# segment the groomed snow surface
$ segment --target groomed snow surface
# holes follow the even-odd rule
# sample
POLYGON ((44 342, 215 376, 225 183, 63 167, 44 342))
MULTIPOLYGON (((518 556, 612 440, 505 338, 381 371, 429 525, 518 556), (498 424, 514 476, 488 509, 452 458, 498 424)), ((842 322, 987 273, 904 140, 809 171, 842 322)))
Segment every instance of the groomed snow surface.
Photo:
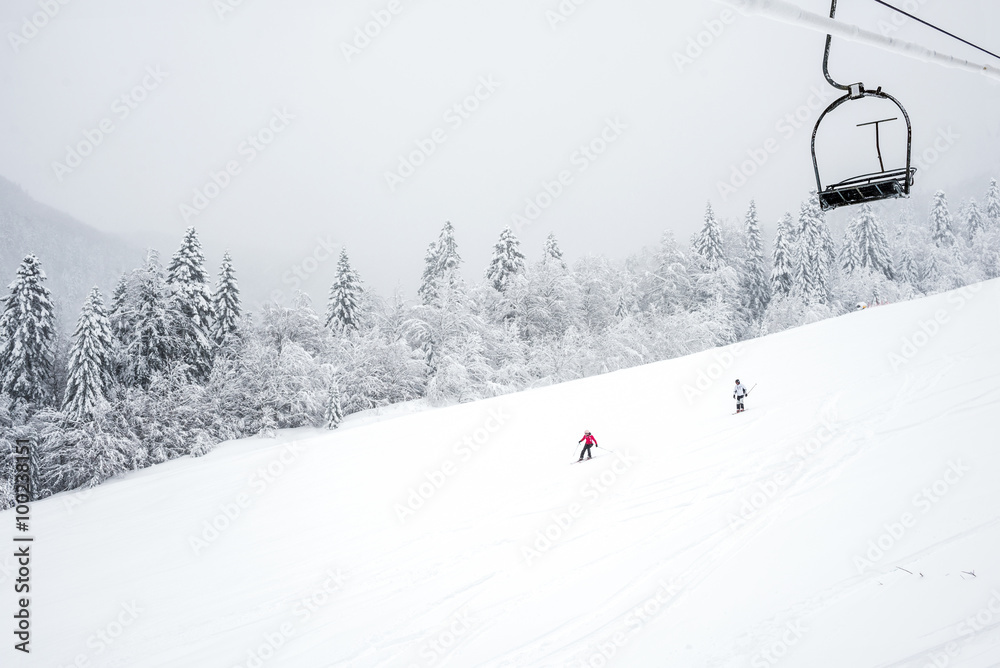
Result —
MULTIPOLYGON (((731 347, 611 374, 455 407, 349 418, 339 431, 301 430, 225 444, 206 457, 176 461, 111 482, 88 493, 58 495, 32 506, 32 654, 4 649, 2 665, 60 667, 564 666, 863 667, 980 667, 1000 665, 1000 424, 1000 281, 920 300, 874 308, 731 347), (747 413, 734 416, 730 390, 736 376, 752 387, 747 413), (584 428, 592 430, 600 443, 595 460, 573 465, 584 428)), ((6 610, 14 609, 10 555, 0 562, 6 610)), ((13 534, 14 513, 5 512, 0 521, 13 534)))

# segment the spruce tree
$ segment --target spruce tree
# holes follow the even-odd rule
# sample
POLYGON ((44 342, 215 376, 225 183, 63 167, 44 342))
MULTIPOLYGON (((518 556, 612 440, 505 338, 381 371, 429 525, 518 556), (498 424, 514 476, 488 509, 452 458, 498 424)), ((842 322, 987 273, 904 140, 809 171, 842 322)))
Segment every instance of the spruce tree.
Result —
POLYGON ((215 316, 213 325, 212 336, 216 344, 221 345, 229 338, 237 333, 239 319, 241 315, 241 303, 239 287, 228 250, 224 255, 220 268, 218 281, 213 296, 213 311, 215 316))
POLYGON ((816 198, 812 196, 801 205, 797 234, 797 263, 792 292, 808 302, 826 303, 829 295, 828 281, 831 267, 832 243, 829 232, 816 198))
POLYGON ((930 215, 931 238, 938 247, 950 247, 955 244, 955 240, 952 217, 948 208, 946 197, 943 191, 938 190, 935 194, 930 215))
POLYGON ((70 417, 77 419, 86 419, 93 416, 95 409, 106 402, 110 397, 113 373, 113 336, 110 323, 104 308, 103 300, 98 288, 94 287, 87 298, 78 321, 69 355, 67 380, 63 408, 70 417))
POLYGON ((343 419, 343 412, 339 389, 336 383, 333 383, 329 390, 326 402, 324 418, 325 429, 332 430, 337 428, 343 419))
POLYGON ((162 266, 155 250, 149 250, 144 267, 134 271, 132 277, 134 295, 129 309, 132 320, 131 337, 127 343, 123 380, 126 385, 147 388, 154 375, 166 371, 178 355, 178 342, 173 338, 171 328, 171 315, 168 311, 169 290, 165 281, 162 266))
POLYGON ((485 273, 486 277, 494 289, 503 293, 509 285, 513 277, 523 272, 525 266, 524 256, 519 249, 519 242, 508 226, 502 232, 498 241, 495 245, 490 264, 485 273))
POLYGON ((790 213, 786 213, 778 222, 772 254, 772 269, 770 277, 770 284, 773 295, 778 296, 786 296, 790 294, 793 286, 796 268, 796 260, 794 251, 795 245, 793 219, 790 213))
POLYGON ((51 383, 53 375, 55 324, 50 292, 43 284, 46 278, 39 261, 34 255, 27 255, 19 266, 15 280, 9 285, 10 293, 4 300, 4 307, 0 319, 0 393, 35 404, 42 404, 51 398, 51 383))
POLYGON ((857 240, 857 234, 856 229, 859 219, 852 217, 845 232, 844 244, 840 253, 840 262, 842 270, 847 274, 852 274, 860 265, 860 258, 857 240))
POLYGON ((912 284, 918 280, 919 276, 917 265, 909 248, 904 247, 900 253, 900 259, 898 267, 897 277, 903 281, 912 284))
POLYGON ((133 326, 133 321, 129 306, 130 293, 129 288, 129 274, 122 274, 118 281, 112 294, 111 304, 108 314, 113 343, 112 350, 112 372, 113 378, 123 383, 126 364, 126 352, 132 338, 133 326))
POLYGON ((969 239, 974 239, 976 235, 983 231, 986 227, 986 222, 980 209, 975 199, 971 199, 966 209, 966 228, 969 239))
POLYGON ((338 332, 357 331, 360 326, 360 298, 362 290, 361 282, 357 274, 350 265, 346 249, 342 249, 339 258, 336 277, 330 289, 329 300, 325 325, 338 332))
POLYGON ((425 259, 425 266, 418 293, 423 303, 428 305, 434 303, 438 300, 440 287, 444 285, 454 287, 459 280, 458 269, 462 261, 457 250, 457 243, 454 236, 454 228, 450 222, 445 222, 437 241, 429 244, 425 259))
POLYGON ((857 268, 867 268, 882 274, 889 279, 893 278, 892 260, 889 246, 881 225, 870 204, 864 204, 861 209, 859 216, 851 221, 848 227, 846 243, 841 255, 843 269, 850 274, 857 268))
POLYGON ((756 209, 755 202, 751 201, 745 218, 746 258, 742 282, 743 303, 755 319, 759 319, 763 314, 771 298, 771 288, 769 283, 760 230, 756 209))
POLYGON ((204 267, 204 256, 194 226, 187 228, 181 245, 172 257, 167 269, 167 283, 172 292, 171 305, 176 312, 173 325, 174 335, 178 338, 183 362, 188 365, 190 376, 197 380, 206 380, 212 367, 213 345, 210 337, 212 330, 212 302, 208 274, 204 267))
POLYGON ((996 226, 1000 225, 1000 187, 995 178, 990 181, 986 196, 986 216, 992 226, 996 226))
POLYGON ((618 292, 615 311, 614 314, 615 318, 620 321, 624 319, 629 315, 631 310, 629 306, 629 302, 625 290, 623 289, 618 292))
POLYGON ((695 250, 703 259, 709 269, 714 270, 719 268, 725 264, 721 228, 715 216, 710 203, 707 203, 704 222, 702 230, 695 238, 694 246, 695 250))
POLYGON ((567 266, 563 258, 563 254, 557 243, 554 233, 550 233, 546 239, 543 254, 543 264, 559 267, 566 270, 567 266))

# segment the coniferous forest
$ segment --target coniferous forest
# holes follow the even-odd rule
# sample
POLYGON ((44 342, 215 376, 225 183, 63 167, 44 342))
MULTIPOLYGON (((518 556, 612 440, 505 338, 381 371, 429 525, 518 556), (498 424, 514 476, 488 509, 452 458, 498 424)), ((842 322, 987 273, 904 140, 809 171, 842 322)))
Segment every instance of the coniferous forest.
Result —
POLYGON ((45 284, 44 257, 26 256, 0 299, 0 506, 11 507, 14 440, 33 438, 38 499, 61 491, 93 486, 120 473, 188 455, 200 456, 221 441, 306 426, 336 428, 345 415, 422 397, 437 405, 469 401, 671 358, 847 313, 865 305, 897 302, 1000 276, 1000 187, 992 179, 980 204, 971 199, 952 210, 943 192, 937 192, 927 214, 884 221, 870 205, 855 209, 843 235, 834 236, 814 195, 777 221, 775 237, 766 244, 753 202, 741 221, 720 222, 708 205, 701 230, 687 243, 665 234, 658 244, 617 263, 594 255, 568 265, 553 234, 540 249, 523 249, 511 228, 502 230, 480 281, 465 281, 457 234, 449 222, 429 245, 415 301, 398 294, 388 298, 370 293, 342 250, 326 304, 316 305, 300 292, 289 305, 270 302, 252 314, 241 305, 237 260, 226 254, 215 273, 207 266, 195 228, 189 228, 169 261, 149 250, 143 264, 122 275, 111 295, 91 290, 73 332, 57 333, 52 298, 45 284))

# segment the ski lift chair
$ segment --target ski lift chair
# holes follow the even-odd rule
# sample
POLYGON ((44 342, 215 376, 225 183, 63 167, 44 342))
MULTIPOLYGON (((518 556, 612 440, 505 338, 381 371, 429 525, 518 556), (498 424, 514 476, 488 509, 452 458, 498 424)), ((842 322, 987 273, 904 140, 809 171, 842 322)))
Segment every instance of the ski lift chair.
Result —
MULTIPOLYGON (((908 196, 914 181, 915 168, 911 167, 912 131, 910 120, 905 108, 893 97, 879 87, 875 90, 867 90, 861 82, 847 86, 838 83, 830 76, 828 66, 832 36, 828 34, 823 63, 823 73, 829 83, 834 87, 848 92, 829 105, 818 118, 812 134, 811 150, 820 206, 824 211, 839 207, 908 196), (849 178, 823 187, 816 151, 816 137, 820 125, 828 114, 846 102, 860 100, 866 97, 873 97, 889 100, 897 106, 906 124, 906 168, 886 170, 882 158, 879 129, 881 123, 895 121, 899 118, 882 119, 859 124, 858 127, 875 125, 875 141, 880 171, 849 178)), ((837 0, 832 0, 830 18, 834 18, 837 0)))

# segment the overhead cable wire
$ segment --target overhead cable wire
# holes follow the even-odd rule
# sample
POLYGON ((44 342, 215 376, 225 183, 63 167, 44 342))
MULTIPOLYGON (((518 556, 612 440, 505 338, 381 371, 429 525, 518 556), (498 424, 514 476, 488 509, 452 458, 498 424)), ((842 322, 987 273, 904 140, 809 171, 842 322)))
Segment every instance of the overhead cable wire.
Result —
POLYGON ((1000 56, 988 50, 958 36, 933 24, 888 3, 883 0, 873 0, 877 3, 906 16, 918 22, 983 52, 1000 60, 1000 56))
POLYGON ((982 74, 994 80, 1000 80, 1000 68, 989 64, 977 63, 938 52, 918 44, 893 38, 809 11, 793 3, 782 0, 717 0, 715 1, 734 8, 744 14, 759 14, 778 21, 839 37, 849 41, 865 44, 915 59, 982 74))

